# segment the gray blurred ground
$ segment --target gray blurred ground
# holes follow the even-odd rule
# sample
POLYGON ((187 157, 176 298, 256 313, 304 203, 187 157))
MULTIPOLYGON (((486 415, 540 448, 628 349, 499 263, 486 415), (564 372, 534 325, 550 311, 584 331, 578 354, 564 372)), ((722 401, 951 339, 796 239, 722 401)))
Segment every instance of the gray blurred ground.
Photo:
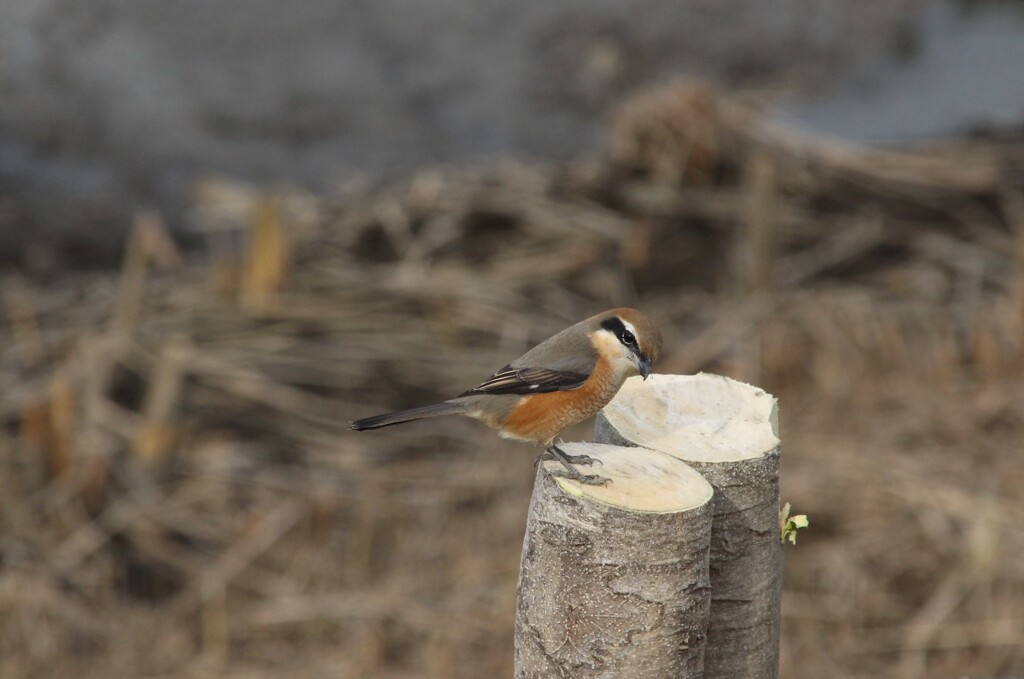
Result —
MULTIPOLYGON (((903 59, 914 51, 924 0, 823 0, 818 2, 731 0, 524 0, 518 3, 397 0, 330 2, 323 0, 222 0, 218 2, 151 0, 5 0, 0 13, 0 262, 23 259, 25 242, 49 240, 54 233, 85 259, 117 240, 133 208, 157 205, 176 227, 190 182, 197 172, 220 172, 259 182, 289 181, 317 187, 350 173, 395 174, 429 163, 470 163, 507 155, 558 160, 596 148, 603 114, 628 91, 682 73, 699 73, 732 85, 765 86, 807 92, 903 59)), ((49 257, 30 250, 29 263, 49 257)))

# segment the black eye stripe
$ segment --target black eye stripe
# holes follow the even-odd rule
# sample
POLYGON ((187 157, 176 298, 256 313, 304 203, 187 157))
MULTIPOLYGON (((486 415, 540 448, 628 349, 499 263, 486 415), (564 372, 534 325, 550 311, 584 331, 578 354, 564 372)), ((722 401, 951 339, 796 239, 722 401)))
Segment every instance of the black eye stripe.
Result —
POLYGON ((613 316, 603 320, 601 326, 612 333, 622 342, 623 334, 627 329, 619 318, 613 316))
POLYGON ((620 319, 613 316, 603 320, 601 326, 605 329, 613 333, 625 346, 636 347, 636 339, 632 332, 628 330, 620 319))

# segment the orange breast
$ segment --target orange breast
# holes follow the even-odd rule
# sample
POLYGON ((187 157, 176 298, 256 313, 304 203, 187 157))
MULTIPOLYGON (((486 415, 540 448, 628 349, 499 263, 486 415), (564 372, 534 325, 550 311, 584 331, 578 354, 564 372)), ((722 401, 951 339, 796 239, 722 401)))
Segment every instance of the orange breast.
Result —
POLYGON ((621 380, 616 380, 606 360, 601 357, 586 382, 575 390, 553 392, 524 396, 513 408, 500 426, 502 435, 546 444, 565 429, 595 414, 610 401, 621 386, 621 380))

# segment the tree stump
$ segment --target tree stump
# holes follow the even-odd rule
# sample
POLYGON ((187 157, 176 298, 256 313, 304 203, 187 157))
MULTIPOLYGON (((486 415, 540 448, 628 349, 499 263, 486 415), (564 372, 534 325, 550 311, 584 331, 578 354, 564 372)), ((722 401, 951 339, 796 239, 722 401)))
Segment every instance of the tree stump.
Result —
POLYGON ((642 446, 674 456, 698 470, 714 487, 710 570, 711 606, 704 676, 708 679, 774 679, 778 674, 782 556, 779 532, 779 493, 778 480, 780 447, 776 399, 762 390, 721 376, 700 373, 694 376, 653 375, 646 382, 632 377, 597 418, 595 437, 598 441, 620 445, 642 446))
POLYGON ((571 455, 589 455, 601 461, 591 471, 611 479, 611 484, 594 486, 551 475, 562 468, 556 461, 545 461, 539 467, 529 510, 518 588, 515 633, 515 677, 522 679, 557 677, 619 679, 701 678, 709 604, 708 562, 713 489, 702 476, 685 464, 668 455, 645 449, 571 442, 559 446, 571 455))

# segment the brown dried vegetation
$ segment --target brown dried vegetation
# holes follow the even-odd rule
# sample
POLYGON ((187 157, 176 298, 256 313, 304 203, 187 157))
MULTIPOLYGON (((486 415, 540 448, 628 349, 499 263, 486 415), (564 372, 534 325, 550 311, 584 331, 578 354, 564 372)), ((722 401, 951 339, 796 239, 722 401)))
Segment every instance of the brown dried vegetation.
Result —
POLYGON ((263 192, 211 179, 196 194, 196 223, 210 241, 206 260, 181 259, 153 216, 141 217, 120 274, 74 274, 56 281, 3 280, 0 350, 0 676, 205 676, 478 677, 510 674, 515 582, 534 453, 466 420, 432 421, 364 435, 346 430, 348 419, 458 393, 550 333, 603 307, 633 304, 660 321, 666 338, 660 372, 716 371, 757 383, 778 396, 782 406, 783 497, 812 520, 788 555, 782 620, 784 677, 947 677, 1024 675, 1024 148, 1010 143, 961 142, 914 152, 853 148, 783 128, 751 106, 694 84, 678 84, 627 103, 613 124, 609 158, 557 168, 508 165, 484 172, 424 172, 395 187, 346 186, 327 196, 263 192))

